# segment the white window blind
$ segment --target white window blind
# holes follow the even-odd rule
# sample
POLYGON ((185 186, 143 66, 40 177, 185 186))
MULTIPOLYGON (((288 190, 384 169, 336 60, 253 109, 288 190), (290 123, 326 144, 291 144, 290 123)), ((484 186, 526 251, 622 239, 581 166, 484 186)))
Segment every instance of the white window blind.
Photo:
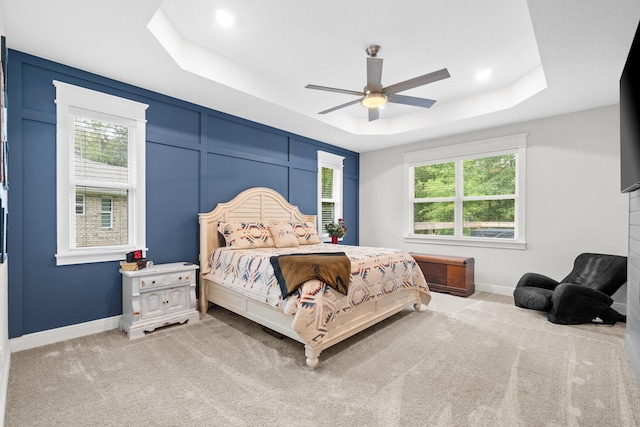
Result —
POLYGON ((335 221, 336 215, 336 201, 335 194, 334 169, 323 167, 321 169, 321 176, 322 180, 321 189, 322 206, 321 211, 321 226, 322 230, 326 230, 326 225, 335 221))
POLYGON ((89 213, 82 218, 76 218, 75 229, 75 246, 78 248, 126 245, 128 241, 128 196, 135 184, 131 181, 134 176, 135 162, 129 162, 130 131, 128 126, 103 120, 97 120, 73 114, 74 132, 73 136, 74 154, 74 163, 73 180, 76 196, 89 201, 89 213), (99 211, 97 203, 100 199, 99 211))

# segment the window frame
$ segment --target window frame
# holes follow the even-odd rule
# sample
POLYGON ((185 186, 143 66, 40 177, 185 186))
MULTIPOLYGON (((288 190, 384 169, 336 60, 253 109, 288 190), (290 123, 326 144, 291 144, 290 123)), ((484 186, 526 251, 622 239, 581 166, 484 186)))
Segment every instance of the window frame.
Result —
POLYGON ((56 90, 56 171, 57 250, 55 256, 57 265, 66 265, 123 260, 126 253, 135 249, 142 249, 146 251, 145 161, 146 129, 146 104, 103 93, 54 80, 53 84, 56 90), (126 125, 131 133, 129 149, 129 167, 130 174, 128 204, 128 243, 124 245, 116 245, 82 248, 75 247, 76 233, 75 229, 76 187, 73 174, 75 170, 73 130, 74 126, 73 115, 80 115, 95 119, 126 125))
POLYGON ((512 249, 526 249, 525 193, 526 187, 526 143, 527 133, 513 135, 412 152, 404 153, 405 194, 404 225, 404 241, 408 243, 439 244, 512 249), (506 154, 516 154, 516 160, 515 217, 514 238, 488 238, 463 236, 462 202, 471 199, 475 200, 487 197, 494 201, 504 196, 472 196, 464 197, 462 189, 463 181, 459 177, 462 161, 475 158, 498 156, 506 154), (456 195, 451 199, 456 205, 454 223, 454 236, 430 235, 417 234, 413 232, 414 203, 419 199, 415 199, 414 168, 423 165, 449 162, 456 162, 456 195))
POLYGON ((317 185, 317 198, 318 202, 317 211, 317 228, 319 239, 324 242, 331 241, 331 238, 326 230, 322 226, 322 205, 323 201, 328 201, 333 202, 335 207, 334 214, 336 217, 332 219, 336 222, 338 218, 343 218, 343 177, 344 157, 324 151, 318 150, 317 153, 318 169, 317 174, 318 178, 317 185), (328 168, 333 170, 333 184, 334 192, 332 200, 322 199, 322 168, 328 168))

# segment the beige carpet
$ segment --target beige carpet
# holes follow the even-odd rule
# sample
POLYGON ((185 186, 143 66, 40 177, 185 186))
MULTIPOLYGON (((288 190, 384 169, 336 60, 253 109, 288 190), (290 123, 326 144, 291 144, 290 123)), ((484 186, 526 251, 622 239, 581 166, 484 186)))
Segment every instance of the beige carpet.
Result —
POLYGON ((467 299, 434 293, 431 305, 421 312, 406 311, 322 353, 317 371, 306 370, 302 344, 265 334, 259 326, 221 309, 211 309, 200 323, 164 328, 132 342, 117 330, 12 354, 6 413, 6 426, 402 426, 640 426, 640 396, 623 349, 624 323, 612 327, 591 325, 562 326, 549 323, 540 313, 516 308, 509 297, 478 293, 467 299))

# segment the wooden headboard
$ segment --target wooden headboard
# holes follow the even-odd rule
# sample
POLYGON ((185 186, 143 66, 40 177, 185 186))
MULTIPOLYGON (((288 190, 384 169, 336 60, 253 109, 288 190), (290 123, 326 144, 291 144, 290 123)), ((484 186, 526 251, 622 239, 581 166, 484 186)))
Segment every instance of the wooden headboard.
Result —
POLYGON ((252 222, 256 221, 267 222, 271 220, 283 221, 310 222, 316 225, 316 215, 303 215, 296 206, 291 205, 282 195, 272 189, 261 187, 255 187, 242 192, 229 202, 219 203, 211 212, 199 214, 200 234, 200 274, 205 274, 209 271, 208 258, 212 251, 219 247, 225 246, 224 238, 217 230, 218 222, 252 222))

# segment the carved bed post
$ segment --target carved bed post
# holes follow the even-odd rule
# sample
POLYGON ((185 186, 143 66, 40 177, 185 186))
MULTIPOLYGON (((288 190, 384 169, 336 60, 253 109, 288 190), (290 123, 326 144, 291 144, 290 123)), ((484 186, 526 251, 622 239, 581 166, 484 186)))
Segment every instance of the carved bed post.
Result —
POLYGON ((318 347, 312 347, 305 343, 305 349, 306 363, 308 367, 312 370, 316 368, 319 362, 319 356, 322 351, 322 349, 318 347))
POLYGON ((205 314, 207 313, 208 309, 208 302, 205 294, 206 284, 204 280, 200 280, 200 292, 199 297, 200 313, 205 314))

